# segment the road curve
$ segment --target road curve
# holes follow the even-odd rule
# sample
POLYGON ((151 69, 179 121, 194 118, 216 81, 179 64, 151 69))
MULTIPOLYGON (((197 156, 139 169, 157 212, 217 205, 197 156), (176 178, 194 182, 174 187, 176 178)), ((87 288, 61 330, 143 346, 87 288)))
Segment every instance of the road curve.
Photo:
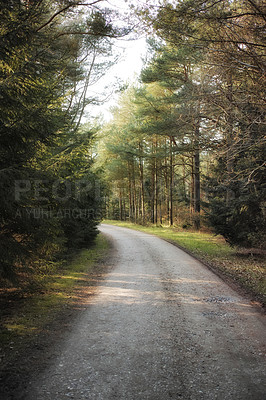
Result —
POLYGON ((92 399, 103 400, 165 400, 169 399, 200 400, 240 400, 265 400, 266 387, 265 332, 265 316, 198 261, 171 244, 151 235, 123 228, 102 224, 99 230, 111 238, 115 250, 111 261, 112 269, 100 284, 95 295, 88 298, 88 303, 65 340, 59 354, 44 373, 29 385, 25 399, 34 400, 92 399))

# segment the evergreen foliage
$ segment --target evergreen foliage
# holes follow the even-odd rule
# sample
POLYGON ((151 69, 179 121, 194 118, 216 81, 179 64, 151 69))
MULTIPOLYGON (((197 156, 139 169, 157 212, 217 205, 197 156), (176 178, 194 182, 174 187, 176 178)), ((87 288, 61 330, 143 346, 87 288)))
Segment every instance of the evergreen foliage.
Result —
MULTIPOLYGON (((143 214, 146 220, 157 223, 167 220, 171 225, 183 221, 183 225, 199 227, 200 217, 205 214, 216 233, 222 234, 231 245, 265 247, 265 229, 266 223, 265 198, 265 83, 265 8, 261 2, 246 1, 189 1, 175 2, 163 0, 154 6, 147 2, 132 6, 147 26, 147 31, 159 39, 149 41, 152 54, 141 75, 143 85, 136 90, 134 97, 128 92, 131 103, 127 108, 129 115, 122 128, 115 115, 112 131, 122 138, 128 149, 116 149, 116 158, 123 153, 127 155, 127 164, 123 161, 124 174, 123 181, 128 187, 126 195, 127 201, 119 201, 124 218, 139 219, 141 206, 144 202, 143 214), (157 84, 157 93, 153 90, 157 84)), ((124 109, 124 103, 119 110, 124 109)))
POLYGON ((92 138, 95 132, 95 127, 80 128, 81 118, 87 104, 93 101, 87 94, 89 85, 102 76, 103 72, 110 64, 110 37, 122 34, 107 21, 108 13, 105 9, 101 13, 93 8, 94 1, 86 6, 86 14, 79 12, 79 2, 41 0, 41 1, 1 1, 0 6, 0 163, 0 277, 11 279, 26 268, 36 270, 47 260, 51 260, 67 246, 80 247, 89 245, 96 235, 101 209, 101 196, 96 190, 98 178, 92 170, 93 159, 91 154, 92 138))
POLYGON ((144 2, 132 7, 156 39, 149 39, 150 54, 138 85, 122 91, 119 107, 114 110, 114 120, 102 129, 104 137, 99 146, 101 150, 96 169, 92 151, 95 136, 101 129, 97 122, 82 126, 82 117, 89 104, 97 103, 98 99, 89 93, 90 85, 98 81, 116 60, 112 50, 112 39, 126 35, 130 31, 123 22, 116 28, 113 23, 115 13, 98 6, 102 0, 83 3, 78 1, 24 0, 0 1, 0 263, 0 276, 10 278, 25 267, 34 270, 68 247, 82 247, 92 242, 97 233, 97 225, 101 217, 104 184, 106 213, 107 217, 160 224, 165 222, 198 229, 203 216, 207 217, 215 232, 222 234, 231 245, 264 247, 265 243, 265 197, 266 193, 265 158, 265 11, 261 2, 245 1, 186 0, 178 2, 163 0, 155 7, 144 2))

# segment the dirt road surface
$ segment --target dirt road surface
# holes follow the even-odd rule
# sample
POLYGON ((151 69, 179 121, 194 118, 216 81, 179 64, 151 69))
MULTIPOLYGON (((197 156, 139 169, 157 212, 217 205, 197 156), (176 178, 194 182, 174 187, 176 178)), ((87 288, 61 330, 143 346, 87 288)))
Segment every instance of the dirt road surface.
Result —
POLYGON ((114 246, 111 270, 98 287, 95 295, 88 298, 88 302, 60 348, 60 354, 51 359, 51 365, 30 383, 22 399, 33 400, 93 399, 102 400, 165 400, 170 399, 211 400, 215 399, 226 400, 259 400, 266 399, 265 316, 198 261, 171 244, 151 235, 119 227, 101 225, 100 230, 111 238, 114 246))

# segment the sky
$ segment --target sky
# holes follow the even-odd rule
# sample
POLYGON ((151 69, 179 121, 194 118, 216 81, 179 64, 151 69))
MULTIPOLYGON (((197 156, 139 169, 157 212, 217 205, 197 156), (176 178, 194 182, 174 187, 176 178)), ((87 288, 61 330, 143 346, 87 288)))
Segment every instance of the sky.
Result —
MULTIPOLYGON (((122 54, 118 62, 108 70, 104 76, 95 85, 91 86, 88 95, 93 92, 100 94, 100 98, 108 97, 108 101, 98 106, 90 107, 88 111, 89 116, 95 116, 102 114, 103 118, 107 121, 111 119, 112 115, 109 109, 115 105, 120 95, 114 91, 118 86, 118 80, 120 85, 128 83, 133 83, 139 76, 143 63, 142 59, 145 59, 147 50, 145 37, 143 36, 135 40, 119 39, 114 41, 114 46, 115 50, 122 54)), ((127 2, 124 0, 110 0, 106 2, 106 6, 113 8, 121 13, 128 11, 127 6, 127 2)))
POLYGON ((146 38, 142 38, 137 40, 128 42, 121 44, 124 49, 123 55, 118 63, 111 67, 98 83, 91 88, 102 95, 108 96, 108 101, 101 105, 96 107, 95 112, 103 114, 104 119, 108 120, 111 118, 110 107, 114 106, 118 100, 119 94, 115 92, 114 88, 118 87, 118 81, 120 85, 132 83, 137 80, 143 65, 142 59, 145 58, 146 50, 146 38), (104 88, 108 85, 108 89, 104 88))

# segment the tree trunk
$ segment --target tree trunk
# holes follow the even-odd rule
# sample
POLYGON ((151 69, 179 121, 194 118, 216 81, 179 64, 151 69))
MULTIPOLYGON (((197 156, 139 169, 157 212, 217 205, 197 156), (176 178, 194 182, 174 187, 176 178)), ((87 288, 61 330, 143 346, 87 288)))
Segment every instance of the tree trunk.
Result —
POLYGON ((227 146, 226 154, 226 158, 227 180, 226 203, 227 206, 231 205, 230 204, 230 202, 234 196, 233 192, 232 191, 229 186, 232 178, 233 168, 233 153, 232 149, 233 139, 233 117, 232 113, 233 101, 233 88, 232 71, 230 67, 230 70, 228 74, 227 82, 228 86, 228 96, 229 106, 227 116, 227 127, 226 148, 227 146))
POLYGON ((158 174, 157 161, 158 163, 157 156, 157 139, 155 139, 155 150, 154 169, 154 208, 154 223, 157 224, 158 218, 158 174))
POLYGON ((135 169, 134 160, 132 160, 132 186, 131 184, 132 190, 132 213, 135 224, 137 221, 137 197, 136 190, 135 173, 135 169))
POLYGON ((200 227, 200 162, 199 141, 199 121, 196 122, 195 131, 195 137, 194 164, 194 227, 198 230, 200 227))
POLYGON ((119 190, 119 215, 121 222, 123 219, 123 201, 121 187, 119 190))
POLYGON ((170 226, 173 226, 173 174, 174 170, 173 165, 173 159, 172 142, 172 138, 170 138, 170 152, 169 156, 170 162, 170 174, 169 179, 170 177, 169 184, 169 220, 170 226))
POLYGON ((152 165, 151 182, 151 222, 154 223, 155 219, 154 211, 155 199, 155 180, 154 165, 154 161, 153 159, 152 165))
POLYGON ((195 198, 194 192, 195 188, 194 179, 195 179, 194 172, 194 159, 192 156, 191 161, 191 174, 190 191, 190 207, 191 223, 193 222, 194 206, 194 196, 195 198))
POLYGON ((129 220, 132 221, 132 212, 133 208, 132 203, 132 196, 131 179, 131 168, 129 160, 128 162, 128 189, 129 205, 129 220))
POLYGON ((146 223, 145 222, 145 201, 144 182, 144 173, 143 162, 143 158, 141 154, 143 153, 143 147, 141 141, 139 144, 139 150, 140 154, 139 161, 140 179, 140 212, 142 224, 146 223))

